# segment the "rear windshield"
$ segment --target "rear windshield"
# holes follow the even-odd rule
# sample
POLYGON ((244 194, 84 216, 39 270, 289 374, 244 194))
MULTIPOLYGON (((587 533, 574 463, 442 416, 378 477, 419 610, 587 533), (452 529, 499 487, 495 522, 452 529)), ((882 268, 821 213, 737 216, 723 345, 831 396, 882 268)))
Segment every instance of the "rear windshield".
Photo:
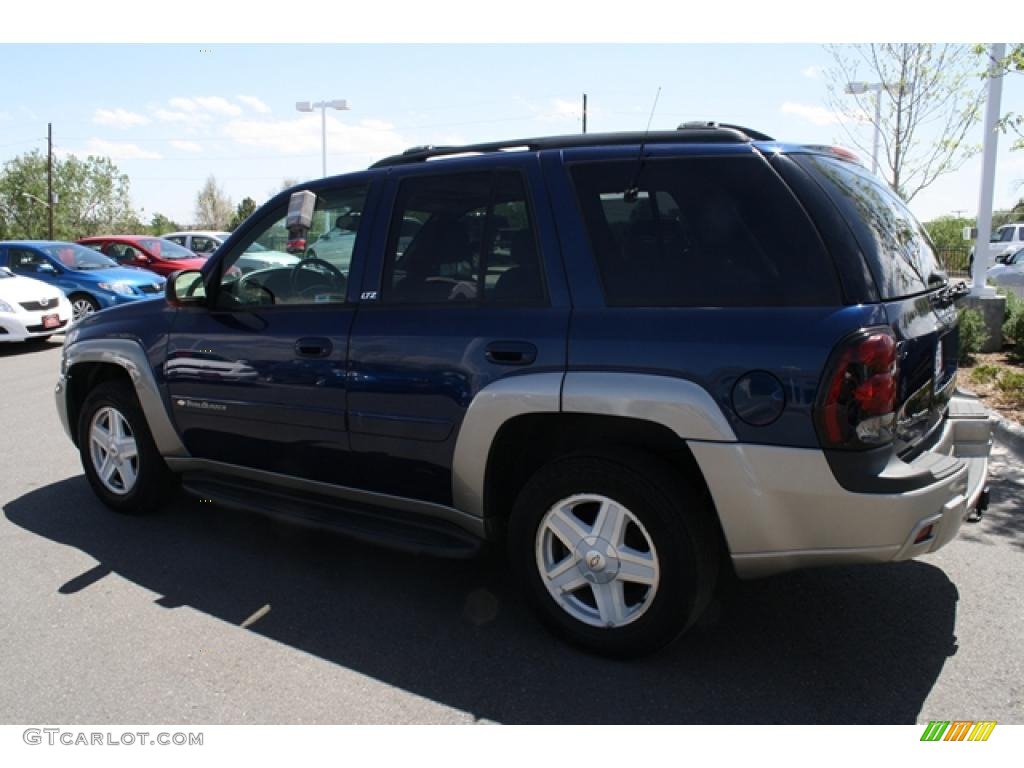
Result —
POLYGON ((639 175, 636 161, 578 163, 570 169, 603 283, 606 303, 611 306, 655 307, 710 306, 808 306, 841 304, 836 271, 815 229, 786 186, 759 156, 647 159, 639 175), (625 192, 635 185, 635 195, 625 192))
POLYGON ((795 159, 822 181, 828 193, 850 225, 862 248, 883 300, 899 299, 923 293, 945 285, 947 277, 940 264, 927 232, 899 197, 877 178, 856 165, 833 158, 817 155, 796 155, 795 159))

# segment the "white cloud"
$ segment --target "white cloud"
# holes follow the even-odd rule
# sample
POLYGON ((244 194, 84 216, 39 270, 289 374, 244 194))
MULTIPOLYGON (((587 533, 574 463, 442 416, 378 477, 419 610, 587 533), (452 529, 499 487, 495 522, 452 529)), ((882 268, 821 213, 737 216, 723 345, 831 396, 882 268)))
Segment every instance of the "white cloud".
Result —
POLYGON ((168 104, 176 110, 187 112, 196 112, 198 109, 198 105, 193 101, 189 99, 181 97, 170 98, 168 104))
MULTIPOLYGON (((241 119, 228 121, 223 128, 224 135, 241 145, 260 148, 284 155, 318 154, 321 150, 321 119, 319 115, 301 115, 294 118, 277 120, 241 119)), ((327 150, 329 155, 354 157, 346 166, 357 167, 380 157, 401 152, 413 143, 401 137, 390 124, 383 121, 368 119, 356 124, 345 123, 328 113, 327 120, 327 150)))
POLYGON ((845 121, 844 116, 832 110, 821 106, 801 104, 793 102, 785 102, 781 107, 781 111, 786 114, 794 115, 819 126, 835 125, 845 121))
POLYGON ((371 130, 386 131, 390 131, 394 130, 394 125, 387 121, 375 119, 365 119, 360 121, 359 125, 371 130))
POLYGON ((125 128, 147 124, 151 121, 143 115, 118 108, 113 110, 103 109, 97 109, 94 114, 93 118, 93 122, 97 124, 125 128))
POLYGON ((180 111, 172 111, 160 108, 157 108, 154 113, 157 119, 164 122, 189 122, 193 120, 193 116, 180 111))
POLYGON ((172 140, 169 142, 171 146, 177 149, 189 152, 202 152, 202 146, 196 142, 180 140, 172 140))
POLYGON ((206 111, 212 113, 227 116, 236 116, 241 115, 242 109, 238 106, 221 97, 215 96, 209 97, 195 97, 193 101, 201 108, 206 111))
POLYGON ((257 112, 265 114, 271 112, 270 107, 257 97, 245 95, 238 95, 236 97, 238 101, 246 105, 257 112))
POLYGON ((85 151, 87 154, 107 156, 116 160, 145 159, 161 159, 162 155, 141 148, 135 144, 123 142, 111 142, 97 138, 92 138, 87 143, 85 151))
POLYGON ((818 79, 822 77, 824 73, 824 67, 817 65, 812 65, 802 70, 802 75, 807 78, 812 79, 818 79))

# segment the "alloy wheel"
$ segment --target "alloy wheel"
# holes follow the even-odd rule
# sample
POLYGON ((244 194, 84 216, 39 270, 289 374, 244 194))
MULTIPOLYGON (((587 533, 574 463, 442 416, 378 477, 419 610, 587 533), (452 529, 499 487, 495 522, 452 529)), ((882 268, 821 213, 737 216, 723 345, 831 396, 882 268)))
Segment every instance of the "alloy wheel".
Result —
POLYGON ((107 406, 97 410, 92 419, 89 428, 90 453, 92 464, 97 476, 106 489, 117 495, 127 495, 135 486, 138 478, 139 464, 138 448, 131 426, 120 411, 113 407, 107 406))
POLYGON ((640 618, 651 605, 658 590, 660 572, 658 556, 651 537, 639 520, 628 508, 612 499, 599 494, 580 494, 563 499, 552 506, 543 517, 536 533, 536 563, 542 583, 560 608, 574 618, 591 626, 615 628, 630 624, 640 618))

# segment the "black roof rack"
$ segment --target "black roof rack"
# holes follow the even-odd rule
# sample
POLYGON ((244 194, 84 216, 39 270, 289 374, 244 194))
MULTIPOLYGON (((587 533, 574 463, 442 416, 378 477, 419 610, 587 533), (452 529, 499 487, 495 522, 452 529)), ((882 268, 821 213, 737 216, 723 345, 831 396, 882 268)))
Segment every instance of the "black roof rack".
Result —
POLYGON ((563 148, 614 145, 673 143, 747 143, 753 141, 773 141, 771 137, 759 132, 738 126, 709 122, 682 123, 675 131, 626 132, 586 134, 540 137, 456 146, 418 146, 374 163, 370 168, 377 168, 422 162, 432 158, 456 155, 521 150, 534 151, 563 148))

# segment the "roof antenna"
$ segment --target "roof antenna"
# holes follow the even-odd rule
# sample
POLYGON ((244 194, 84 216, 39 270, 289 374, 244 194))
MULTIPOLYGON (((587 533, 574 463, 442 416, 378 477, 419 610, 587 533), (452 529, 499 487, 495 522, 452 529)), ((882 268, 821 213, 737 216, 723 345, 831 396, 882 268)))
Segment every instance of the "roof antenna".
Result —
POLYGON ((650 131, 650 127, 660 94, 661 87, 659 86, 657 91, 643 139, 640 146, 638 156, 638 163, 630 184, 624 192, 624 202, 634 203, 638 199, 639 191, 638 182, 645 163, 644 152, 646 140, 650 131))

